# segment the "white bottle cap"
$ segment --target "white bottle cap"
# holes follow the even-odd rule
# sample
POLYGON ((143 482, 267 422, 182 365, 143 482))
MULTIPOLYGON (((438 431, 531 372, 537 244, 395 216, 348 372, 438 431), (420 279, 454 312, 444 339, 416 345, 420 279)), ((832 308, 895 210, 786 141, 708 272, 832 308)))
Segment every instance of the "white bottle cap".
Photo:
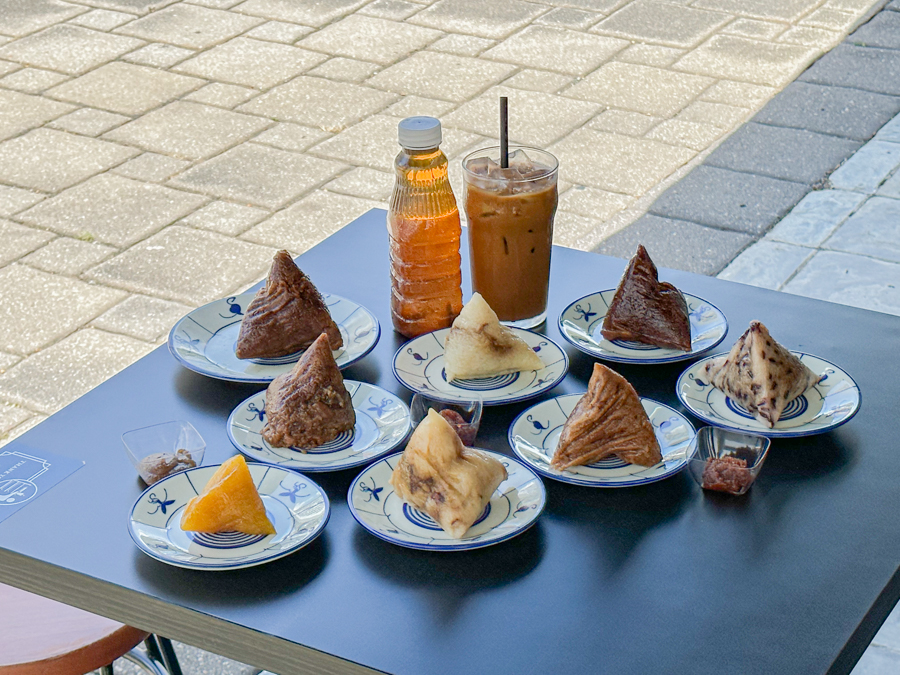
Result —
POLYGON ((399 144, 406 150, 424 150, 436 148, 440 145, 442 138, 441 125, 439 120, 433 117, 421 116, 404 118, 398 125, 399 144))

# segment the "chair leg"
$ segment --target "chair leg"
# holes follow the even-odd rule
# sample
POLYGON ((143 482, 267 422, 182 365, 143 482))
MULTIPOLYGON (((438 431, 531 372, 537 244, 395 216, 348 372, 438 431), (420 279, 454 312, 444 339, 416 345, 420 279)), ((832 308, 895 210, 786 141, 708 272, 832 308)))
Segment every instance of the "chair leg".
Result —
POLYGON ((108 665, 100 668, 100 674, 103 675, 114 675, 114 668, 112 664, 108 665))
MULTIPOLYGON (((144 671, 152 675, 168 675, 163 666, 161 661, 156 661, 135 648, 122 657, 138 666, 144 671)), ((148 645, 148 652, 151 650, 148 645)))
POLYGON ((170 675, 183 675, 173 646, 170 640, 161 636, 156 636, 162 653, 163 661, 170 675))
POLYGON ((163 658, 158 646, 155 636, 151 633, 144 641, 144 645, 147 651, 149 657, 159 663, 163 663, 163 658))

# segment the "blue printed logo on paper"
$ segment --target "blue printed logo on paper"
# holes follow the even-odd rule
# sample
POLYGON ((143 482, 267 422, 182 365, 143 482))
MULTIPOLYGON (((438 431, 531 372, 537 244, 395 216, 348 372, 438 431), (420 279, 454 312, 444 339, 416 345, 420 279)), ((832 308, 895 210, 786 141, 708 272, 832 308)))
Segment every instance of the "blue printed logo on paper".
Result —
POLYGON ((82 462, 60 457, 41 457, 17 450, 0 450, 0 522, 31 500, 82 466, 82 462))

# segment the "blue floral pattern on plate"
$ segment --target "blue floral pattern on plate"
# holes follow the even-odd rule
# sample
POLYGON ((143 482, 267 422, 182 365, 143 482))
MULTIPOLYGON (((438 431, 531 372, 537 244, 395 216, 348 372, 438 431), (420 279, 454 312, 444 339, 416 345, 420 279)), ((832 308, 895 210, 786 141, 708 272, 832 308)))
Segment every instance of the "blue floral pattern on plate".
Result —
POLYGON ((305 476, 285 468, 260 464, 249 464, 248 468, 262 499, 266 512, 276 529, 276 534, 265 536, 228 532, 214 534, 186 532, 179 528, 183 511, 190 499, 199 494, 220 465, 200 467, 174 474, 147 488, 132 506, 128 527, 131 538, 141 551, 162 562, 182 568, 213 571, 238 569, 262 564, 285 556, 307 545, 321 533, 330 517, 330 503, 324 491, 315 483, 305 476))
POLYGON ((472 391, 477 392, 485 406, 514 403, 536 397, 555 387, 565 376, 568 370, 568 356, 558 345, 544 335, 523 329, 511 328, 517 336, 523 339, 541 359, 544 365, 541 370, 512 373, 489 378, 448 381, 444 368, 444 342, 450 329, 443 329, 414 338, 403 345, 394 356, 392 367, 395 376, 401 384, 414 392, 425 394, 431 398, 447 402, 472 400, 472 391))
POLYGON ((693 364, 680 375, 676 385, 676 392, 679 399, 690 412, 710 425, 771 437, 801 437, 827 432, 847 422, 858 412, 861 402, 860 389, 850 375, 825 359, 801 352, 791 351, 815 373, 824 376, 820 382, 789 403, 782 416, 772 429, 755 420, 751 413, 709 382, 704 370, 707 362, 725 354, 714 355, 693 364))
POLYGON ((404 503, 396 493, 389 481, 392 472, 403 453, 398 453, 382 459, 366 468, 353 482, 349 488, 347 501, 353 516, 361 526, 377 537, 394 544, 409 548, 433 551, 461 551, 490 546, 517 536, 533 525, 543 510, 546 500, 545 488, 539 477, 525 465, 511 457, 484 450, 505 465, 509 476, 495 491, 489 503, 479 518, 461 539, 455 539, 441 529, 430 516, 404 503))
POLYGON ((229 438, 238 450, 251 459, 304 472, 336 471, 368 463, 391 451, 405 440, 411 427, 410 409, 400 398, 383 389, 367 383, 345 380, 344 384, 350 394, 356 414, 356 424, 353 432, 346 432, 330 443, 309 449, 271 447, 260 435, 265 424, 265 391, 259 392, 238 405, 229 417, 227 424, 229 438))
MULTIPOLYGON (((289 371, 300 357, 302 352, 272 359, 238 359, 234 352, 244 310, 256 295, 255 290, 215 301, 192 311, 175 324, 169 334, 168 343, 169 350, 182 365, 194 371, 214 378, 238 382, 267 383, 280 374, 289 371)), ((375 316, 364 307, 344 298, 326 293, 322 294, 331 315, 341 332, 344 344, 334 355, 339 368, 343 369, 366 356, 375 347, 380 335, 380 326, 375 316)))
POLYGON ((582 395, 569 394, 539 403, 522 412, 511 424, 508 434, 509 442, 516 455, 541 475, 564 482, 593 487, 626 487, 651 483, 667 478, 681 471, 686 465, 685 451, 696 434, 694 428, 685 417, 670 407, 647 398, 642 398, 641 403, 653 426, 664 460, 651 468, 624 462, 614 455, 593 464, 573 467, 562 472, 549 465, 557 446, 563 426, 582 395))
POLYGON ((601 334, 602 323, 617 289, 610 289, 588 295, 574 302, 564 309, 559 318, 559 329, 564 338, 578 349, 590 355, 609 361, 637 364, 659 364, 691 359, 711 350, 723 340, 728 330, 727 320, 722 312, 712 304, 698 297, 683 292, 688 305, 692 339, 692 348, 690 352, 683 352, 679 350, 662 348, 637 342, 618 340, 608 341, 601 334))

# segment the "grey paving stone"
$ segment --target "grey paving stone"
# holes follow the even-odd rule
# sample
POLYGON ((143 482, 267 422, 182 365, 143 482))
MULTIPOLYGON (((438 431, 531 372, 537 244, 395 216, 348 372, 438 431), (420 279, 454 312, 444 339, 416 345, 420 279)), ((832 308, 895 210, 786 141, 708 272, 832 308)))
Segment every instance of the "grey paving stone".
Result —
POLYGON ((310 71, 311 75, 325 79, 359 83, 367 79, 380 69, 379 65, 371 62, 339 57, 333 57, 310 71))
POLYGON ((290 123, 279 123, 263 132, 253 139, 255 143, 261 143, 286 150, 301 152, 313 145, 330 137, 330 134, 319 129, 290 123))
POLYGON ((245 287, 255 280, 269 268, 275 250, 208 231, 174 225, 154 235, 115 257, 86 272, 85 276, 110 285, 191 305, 203 304, 245 287), (178 274, 163 274, 164 270, 177 270, 178 274))
POLYGON ((40 128, 13 139, 0 143, 0 180, 13 185, 53 192, 61 190, 120 163, 138 153, 136 149, 94 139, 45 128, 40 128))
POLYGON ((430 50, 453 54, 461 56, 475 56, 480 54, 488 49, 497 43, 497 41, 491 40, 470 35, 456 34, 451 33, 431 44, 429 48, 430 50))
POLYGON ((716 274, 746 246, 752 242, 752 237, 743 233, 723 231, 684 221, 662 218, 652 215, 645 215, 629 226, 608 238, 595 248, 595 252, 626 259, 632 257, 639 244, 645 245, 657 266, 683 270, 708 275, 716 274))
POLYGON ((860 27, 846 39, 850 42, 868 47, 880 47, 894 49, 900 49, 900 15, 894 12, 887 11, 878 13, 869 21, 860 27))
POLYGON ((890 197, 897 199, 900 199, 900 171, 898 171, 878 189, 877 194, 881 196, 890 197))
POLYGON ((639 113, 610 109, 602 113, 590 121, 588 126, 599 131, 607 131, 613 133, 639 137, 643 136, 655 126, 661 122, 660 118, 639 113))
POLYGON ((212 202, 181 220, 180 223, 221 233, 230 236, 237 236, 270 215, 269 211, 253 207, 218 200, 212 202))
POLYGON ((749 123, 739 129, 716 149, 705 161, 708 165, 810 184, 818 183, 832 170, 861 146, 861 142, 800 130, 749 123))
POLYGON ((861 191, 870 194, 874 193, 878 187, 900 164, 900 144, 882 141, 876 138, 866 144, 845 163, 832 174, 829 179, 833 187, 849 190, 861 191))
POLYGON ((172 185, 206 193, 213 196, 274 209, 281 207, 309 189, 327 181, 341 171, 345 166, 335 162, 254 144, 244 144, 192 168, 170 181, 172 185))
POLYGON ((375 0, 375 2, 365 6, 360 10, 360 13, 381 18, 396 20, 402 20, 421 10, 421 6, 411 2, 406 2, 402 0, 375 0))
POLYGON ((47 418, 47 415, 40 414, 36 414, 24 422, 15 427, 1 437, 0 438, 0 445, 3 445, 15 439, 36 426, 45 419, 47 418))
POLYGON ((0 267, 15 261, 45 244, 54 238, 54 234, 41 230, 27 227, 5 220, 0 220, 0 241, 2 245, 0 249, 0 267))
POLYGON ((300 46, 329 54, 370 61, 384 65, 388 65, 407 55, 424 47, 441 37, 444 33, 428 28, 367 16, 351 15, 316 32, 300 41, 300 46))
POLYGON ((188 166, 189 162, 154 153, 146 152, 112 169, 113 173, 140 181, 161 182, 169 178, 188 166))
POLYGON ((576 81, 570 76, 553 72, 531 69, 523 69, 511 77, 503 81, 502 85, 520 89, 550 93, 555 93, 576 81))
POLYGON ((66 335, 92 319, 125 297, 121 291, 43 272, 24 265, 14 263, 0 269, 0 285, 3 289, 4 300, 0 307, 0 350, 25 355, 38 351, 66 335))
POLYGON ((128 37, 99 32, 78 26, 64 24, 55 26, 0 47, 0 57, 27 65, 59 71, 69 74, 80 74, 144 45, 143 41, 128 37))
POLYGON ((0 12, 0 33, 12 36, 22 36, 55 24, 87 11, 87 8, 56 0, 4 0, 0 12))
POLYGON ((707 8, 720 10, 760 19, 774 19, 784 21, 795 21, 818 5, 818 0, 699 0, 693 5, 707 8))
POLYGON ((121 334, 147 341, 154 341, 166 334, 176 322, 191 310, 191 306, 142 295, 131 295, 120 303, 103 313, 92 322, 91 326, 110 332, 121 334))
POLYGON ((69 20, 69 23, 103 31, 108 31, 121 25, 137 18, 137 15, 133 14, 102 9, 95 9, 69 20))
POLYGON ((854 212, 867 197, 863 194, 841 190, 822 190, 810 192, 767 234, 766 239, 806 246, 819 247, 836 228, 854 212))
POLYGON ((133 13, 139 15, 144 15, 152 11, 157 10, 180 0, 89 0, 89 3, 94 6, 112 10, 133 13))
POLYGON ((130 117, 91 108, 81 108, 48 123, 50 127, 79 134, 91 136, 97 136, 115 127, 130 121, 130 117))
POLYGON ((617 213, 631 205, 635 200, 631 196, 614 193, 579 185, 575 185, 560 196, 559 201, 559 208, 582 216, 605 220, 609 219, 617 213))
POLYGON ((616 60, 624 62, 656 67, 665 67, 671 65, 675 61, 686 53, 686 50, 640 43, 636 43, 619 53, 616 60))
POLYGON ((204 197, 158 185, 133 180, 114 174, 102 174, 40 203, 18 216, 21 221, 38 225, 69 236, 78 236, 88 232, 94 240, 122 248, 133 244, 202 206, 208 200, 204 197))
POLYGON ((259 94, 257 90, 241 86, 213 82, 184 97, 183 100, 206 104, 224 108, 231 109, 240 104, 259 94))
POLYGON ((298 2, 294 0, 249 0, 239 5, 234 9, 243 13, 316 27, 323 26, 357 9, 366 4, 367 0, 318 0, 314 2, 298 2))
POLYGON ((33 96, 17 92, 0 89, 0 139, 9 138, 29 129, 37 127, 49 121, 74 110, 74 106, 49 100, 43 97, 33 96))
POLYGON ((900 143, 900 115, 886 124, 876 135, 876 140, 890 141, 893 142, 900 143))
POLYGON ((900 72, 900 51, 893 50, 861 47, 844 43, 836 47, 820 59, 798 78, 803 81, 829 85, 842 86, 893 95, 900 95, 900 78, 896 77, 896 73, 900 72))
MULTIPOLYGON (((877 196, 870 199, 853 215, 823 244, 823 248, 859 254, 890 261, 900 263, 900 200, 877 196)), ((895 280, 900 286, 900 276, 895 280)))
POLYGON ((853 254, 830 251, 819 251, 782 289, 789 293, 892 314, 900 315, 900 285, 896 281, 900 276, 900 265, 853 254))
MULTIPOLYGON (((0 403, 0 442, 5 438, 6 433, 33 415, 33 413, 25 408, 17 405, 5 403, 0 403)), ((4 373, 6 369, 0 369, 0 374, 4 373)))
POLYGON ((441 119, 446 113, 454 108, 454 104, 450 102, 421 97, 413 95, 409 95, 404 97, 396 103, 384 110, 382 114, 390 115, 403 118, 418 115, 433 116, 441 119))
POLYGON ((789 85, 772 100, 754 117, 752 121, 772 125, 797 128, 864 141, 870 138, 900 111, 900 97, 888 96, 854 89, 801 82, 795 82, 789 85))
POLYGON ((203 49, 240 34, 262 23, 260 18, 187 4, 177 4, 151 14, 118 29, 117 32, 142 38, 150 41, 170 43, 183 48, 203 49))
POLYGON ((173 70, 201 77, 265 90, 283 82, 323 62, 327 57, 312 51, 292 46, 266 41, 237 37, 200 54, 177 65, 173 70))
POLYGON ((786 25, 770 21, 764 21, 752 19, 740 18, 734 21, 723 28, 721 32, 755 39, 772 40, 785 31, 786 25))
POLYGON ((718 274, 718 278, 774 290, 778 290, 798 269, 801 265, 815 253, 817 249, 779 242, 769 241, 764 239, 747 248, 730 263, 723 271, 718 274))
POLYGON ((705 150, 715 140, 723 134, 723 129, 709 124, 688 122, 676 119, 662 121, 646 135, 647 138, 657 140, 674 145, 681 145, 699 151, 705 150))
POLYGON ((733 18, 729 14, 699 9, 653 0, 636 0, 628 3, 609 17, 599 22, 591 31, 625 38, 634 41, 657 43, 668 46, 683 48, 692 48, 733 18))
POLYGON ((873 645, 868 648, 852 671, 850 675, 893 675, 900 671, 900 651, 884 647, 880 645, 873 645))
POLYGON ((106 134, 104 138, 125 142, 145 149, 179 158, 194 160, 212 156, 249 138, 271 125, 271 121, 218 108, 184 101, 174 101, 106 134))
POLYGON ((379 202, 387 202, 390 198, 395 180, 395 176, 391 173, 367 168, 357 167, 326 184, 325 189, 334 192, 379 202))
POLYGON ((0 80, 0 84, 3 88, 14 89, 25 93, 34 94, 40 93, 47 89, 68 79, 68 76, 53 71, 31 68, 23 68, 4 77, 0 80))
POLYGON ((663 194, 650 208, 650 212, 662 216, 692 221, 706 225, 758 235, 762 234, 785 214, 808 192, 809 188, 804 185, 751 174, 740 173, 701 164, 663 194))
POLYGON ((121 57, 129 62, 161 68, 167 68, 175 64, 188 58, 197 52, 193 50, 185 49, 171 45, 159 43, 153 43, 121 57))
POLYGON ((584 30, 597 23, 603 18, 603 14, 567 7, 559 7, 541 16, 534 23, 560 27, 584 30))
POLYGON ((77 276, 88 268, 105 260, 117 252, 115 248, 95 242, 90 242, 64 237, 58 237, 38 250, 22 258, 22 262, 30 266, 50 273, 71 276, 77 276))
POLYGON ((0 185, 0 216, 10 216, 23 210, 44 199, 46 195, 28 190, 2 185, 0 185))
POLYGON ((309 34, 313 29, 307 26, 302 26, 295 24, 278 21, 269 21, 253 29, 244 35, 248 37, 288 44, 292 44, 305 35, 309 34))
POLYGON ((17 363, 21 361, 22 357, 21 356, 4 352, 0 352, 0 375, 17 363))
POLYGON ((894 608, 876 635, 872 642, 875 644, 888 647, 896 651, 900 651, 900 602, 894 608))
POLYGON ((517 0, 505 0, 501 2, 484 2, 480 0, 440 0, 429 7, 410 18, 410 22, 435 28, 448 32, 469 34, 485 38, 498 39, 506 37, 544 12, 545 8, 538 5, 517 0))

